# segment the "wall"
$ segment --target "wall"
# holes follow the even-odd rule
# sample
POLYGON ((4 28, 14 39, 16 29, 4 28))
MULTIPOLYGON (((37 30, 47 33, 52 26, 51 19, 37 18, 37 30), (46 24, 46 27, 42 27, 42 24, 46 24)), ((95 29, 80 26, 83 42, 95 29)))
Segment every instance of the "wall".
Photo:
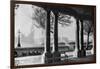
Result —
MULTIPOLYGON (((9 68, 10 64, 10 0, 2 0, 0 3, 0 69, 10 69, 10 66, 9 68)), ((100 38, 99 34, 100 36, 100 30, 99 32, 100 26, 99 28, 100 24, 100 18, 99 20, 100 16, 100 0, 35 0, 37 1, 52 2, 62 3, 75 4, 83 4, 96 5, 97 7, 97 64, 91 64, 77 65, 71 65, 65 66, 67 65, 61 66, 57 66, 45 67, 31 68, 30 69, 98 69, 100 66, 100 58, 99 60, 100 56, 100 52, 99 54, 100 50, 99 51, 100 47, 99 45, 100 39, 98 38, 100 38)), ((28 69, 30 68, 26 68, 28 69)))

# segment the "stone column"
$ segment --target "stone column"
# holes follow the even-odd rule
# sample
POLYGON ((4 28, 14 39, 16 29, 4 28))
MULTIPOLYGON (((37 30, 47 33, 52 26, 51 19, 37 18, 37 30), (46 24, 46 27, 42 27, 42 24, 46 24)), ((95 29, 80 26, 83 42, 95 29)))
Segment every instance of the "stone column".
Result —
POLYGON ((52 55, 50 45, 50 10, 47 9, 46 12, 47 10, 47 17, 46 30, 46 48, 45 59, 45 63, 52 63, 52 55))
POLYGON ((54 11, 55 18, 54 31, 54 46, 53 59, 54 64, 55 63, 60 61, 60 54, 58 50, 58 11, 54 11))
POLYGON ((86 54, 84 46, 84 39, 83 26, 83 20, 77 20, 77 41, 78 53, 78 57, 85 57, 86 54))
POLYGON ((77 44, 77 48, 78 52, 77 50, 77 56, 80 57, 80 50, 79 37, 79 28, 80 30, 79 25, 79 19, 76 19, 76 29, 77 27, 76 34, 76 44, 77 42, 76 46, 77 44))
POLYGON ((83 20, 80 20, 81 24, 81 29, 80 27, 81 31, 81 35, 79 36, 81 36, 80 41, 81 39, 81 50, 80 53, 81 51, 81 56, 79 57, 85 57, 86 55, 85 49, 84 46, 84 39, 83 26, 83 20))

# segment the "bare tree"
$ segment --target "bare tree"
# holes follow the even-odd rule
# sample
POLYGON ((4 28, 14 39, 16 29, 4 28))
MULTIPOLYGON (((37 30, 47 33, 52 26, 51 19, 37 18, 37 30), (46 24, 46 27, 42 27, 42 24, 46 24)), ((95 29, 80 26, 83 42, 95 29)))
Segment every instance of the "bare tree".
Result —
MULTIPOLYGON (((37 22, 40 26, 38 27, 43 27, 41 28, 45 29, 46 17, 46 11, 42 8, 38 8, 40 7, 34 9, 34 11, 35 13, 33 17, 31 18, 33 19, 37 21, 37 22)), ((33 8, 34 8, 34 7, 33 6, 33 8)))
POLYGON ((84 21, 83 25, 84 27, 84 33, 87 34, 87 48, 89 45, 89 40, 91 33, 92 35, 93 29, 93 25, 91 21, 84 21))
MULTIPOLYGON (((33 11, 35 11, 35 14, 33 18, 34 19, 39 23, 41 27, 45 28, 46 18, 47 14, 46 16, 46 10, 45 12, 43 8, 37 8, 33 11)), ((58 23, 63 25, 67 26, 71 23, 72 23, 71 19, 70 21, 71 17, 72 16, 68 15, 59 13, 58 19, 58 23)), ((55 23, 54 22, 54 17, 55 19, 54 15, 51 15, 50 13, 50 19, 51 17, 50 21, 51 19, 51 24, 55 23)), ((52 13, 52 12, 51 11, 51 13, 52 13)))
POLYGON ((73 22, 69 19, 71 19, 71 16, 69 15, 64 14, 60 13, 59 12, 58 23, 61 24, 63 26, 70 26, 68 25, 72 23, 73 22))

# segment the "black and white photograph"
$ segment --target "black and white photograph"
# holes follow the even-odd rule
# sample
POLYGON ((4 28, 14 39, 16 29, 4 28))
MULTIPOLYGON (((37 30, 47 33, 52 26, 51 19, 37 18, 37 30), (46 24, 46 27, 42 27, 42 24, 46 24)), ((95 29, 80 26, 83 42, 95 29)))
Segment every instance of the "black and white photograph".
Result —
POLYGON ((34 2, 20 2, 14 1, 16 2, 12 2, 12 19, 11 24, 13 24, 15 26, 11 29, 14 29, 14 31, 12 31, 14 35, 13 40, 13 42, 11 46, 12 47, 11 49, 13 53, 12 55, 14 66, 37 65, 46 65, 44 64, 52 65, 69 64, 67 65, 74 64, 91 63, 95 63, 96 61, 96 46, 95 42, 96 38, 95 23, 95 6, 76 5, 58 4, 34 2))

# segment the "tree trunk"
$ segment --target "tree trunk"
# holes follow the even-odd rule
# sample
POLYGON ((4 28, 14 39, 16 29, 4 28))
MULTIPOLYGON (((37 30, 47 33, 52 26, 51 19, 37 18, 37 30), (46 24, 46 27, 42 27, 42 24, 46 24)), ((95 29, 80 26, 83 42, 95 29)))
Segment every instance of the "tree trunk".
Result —
POLYGON ((87 46, 86 49, 89 45, 89 33, 88 31, 87 38, 87 46))

